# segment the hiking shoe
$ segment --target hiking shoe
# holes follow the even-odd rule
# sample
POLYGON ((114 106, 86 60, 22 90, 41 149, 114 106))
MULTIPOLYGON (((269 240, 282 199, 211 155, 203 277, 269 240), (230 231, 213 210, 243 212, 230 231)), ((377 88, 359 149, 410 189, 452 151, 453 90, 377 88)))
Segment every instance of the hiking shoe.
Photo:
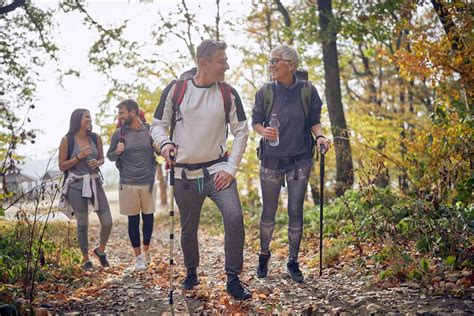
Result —
POLYGON ((137 271, 145 270, 146 269, 146 265, 144 255, 142 254, 136 256, 135 269, 137 271))
POLYGON ((151 255, 149 251, 145 251, 147 252, 143 252, 144 257, 144 261, 145 265, 149 265, 151 261, 151 255))
POLYGON ((235 278, 227 282, 227 293, 231 295, 234 299, 239 300, 244 300, 249 299, 252 297, 252 293, 250 291, 247 287, 247 285, 242 282, 237 278, 235 278))
POLYGON ((259 262, 257 270, 257 274, 258 278, 264 278, 267 276, 268 270, 268 265, 271 254, 269 252, 268 255, 260 254, 259 255, 259 259, 258 257, 259 262))
POLYGON ((191 290, 194 286, 198 285, 199 283, 197 276, 197 274, 188 274, 185 278, 182 284, 183 289, 187 290, 191 290))
POLYGON ((85 271, 91 271, 93 269, 93 265, 91 261, 89 260, 87 261, 83 264, 82 269, 85 271))
POLYGON ((293 260, 287 263, 287 269, 290 276, 294 281, 299 283, 303 281, 304 278, 302 273, 299 268, 298 262, 293 260))
POLYGON ((95 248, 93 252, 94 254, 98 259, 99 260, 102 267, 109 267, 109 263, 106 256, 106 253, 100 254, 98 248, 95 248))

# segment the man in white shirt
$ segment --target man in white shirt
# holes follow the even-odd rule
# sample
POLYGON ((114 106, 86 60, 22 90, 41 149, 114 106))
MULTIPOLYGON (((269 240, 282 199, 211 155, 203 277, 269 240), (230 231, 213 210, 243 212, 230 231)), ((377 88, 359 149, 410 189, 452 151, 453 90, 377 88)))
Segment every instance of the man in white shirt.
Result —
POLYGON ((205 40, 197 48, 196 54, 197 64, 197 72, 192 78, 173 81, 163 92, 152 123, 151 133, 154 141, 160 144, 162 154, 168 163, 175 165, 176 176, 175 187, 175 199, 179 208, 181 224, 181 242, 187 274, 183 282, 183 288, 189 290, 199 283, 197 276, 197 268, 199 264, 198 229, 202 204, 207 196, 219 207, 223 218, 225 234, 225 268, 227 276, 227 292, 235 298, 241 300, 251 298, 251 293, 243 286, 238 277, 242 270, 243 262, 244 228, 242 210, 235 179, 235 175, 245 149, 249 131, 243 106, 237 91, 223 82, 225 73, 229 68, 225 51, 227 46, 223 41, 205 40), (234 137, 231 154, 227 153, 227 140, 228 125, 234 137), (175 153, 176 163, 169 158, 171 152, 175 153), (171 129, 169 138, 167 128, 171 129))

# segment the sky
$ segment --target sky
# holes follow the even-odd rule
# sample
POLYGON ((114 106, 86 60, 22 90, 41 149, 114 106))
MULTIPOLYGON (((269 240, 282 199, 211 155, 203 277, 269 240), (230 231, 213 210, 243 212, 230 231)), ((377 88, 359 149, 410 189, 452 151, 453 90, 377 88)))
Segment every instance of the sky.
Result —
MULTIPOLYGON (((50 157, 59 145, 60 139, 67 132, 70 115, 75 108, 87 108, 94 117, 97 112, 97 106, 105 98, 105 94, 111 86, 104 75, 97 73, 89 63, 88 58, 88 50, 97 37, 96 31, 90 30, 82 24, 82 16, 78 14, 56 14, 57 26, 52 33, 55 42, 60 47, 58 64, 49 62, 41 70, 41 80, 38 85, 35 103, 36 108, 31 113, 30 117, 32 122, 27 127, 41 130, 37 134, 36 143, 19 148, 18 153, 28 159, 44 159, 50 157), (58 74, 56 70, 58 67, 64 69, 72 68, 80 71, 80 78, 70 76, 65 78, 61 86, 58 81, 58 74)), ((152 3, 140 3, 140 1, 103 1, 88 1, 88 11, 94 19, 105 25, 118 23, 129 18, 128 30, 126 36, 131 39, 141 42, 149 43, 149 31, 157 22, 156 11, 159 10, 165 15, 176 7, 178 1, 170 1, 156 0, 152 3)), ((250 0, 222 1, 225 5, 230 1, 230 8, 243 14, 248 7, 245 3, 250 4, 250 0)), ((228 53, 231 67, 239 65, 239 58, 238 53, 229 48, 228 53)), ((199 12, 199 17, 205 20, 213 19, 213 10, 205 8, 199 12)), ((181 43, 172 41, 160 48, 165 55, 167 48, 170 53, 181 43)), ((213 8, 213 1, 201 1, 187 0, 191 7, 200 4, 213 8)), ((36 5, 45 8, 56 7, 56 2, 46 1, 34 1, 36 5)), ((150 44, 147 49, 155 49, 150 44)), ((238 39, 236 35, 232 40, 238 39)))

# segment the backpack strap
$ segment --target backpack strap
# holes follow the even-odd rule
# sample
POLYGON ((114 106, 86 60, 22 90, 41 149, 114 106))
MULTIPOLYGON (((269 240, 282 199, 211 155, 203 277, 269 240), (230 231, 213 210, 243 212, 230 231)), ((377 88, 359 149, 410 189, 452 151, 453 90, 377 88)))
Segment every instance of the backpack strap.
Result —
POLYGON ((270 114, 272 110, 274 97, 274 87, 273 82, 269 83, 265 83, 263 86, 263 91, 264 107, 265 119, 267 123, 269 120, 270 114))
POLYGON ((172 99, 173 103, 173 105, 179 107, 184 97, 184 95, 186 91, 188 79, 179 79, 181 80, 177 80, 175 84, 175 88, 172 99))
POLYGON ((96 146, 97 148, 98 144, 98 135, 96 133, 92 133, 91 132, 90 137, 96 146))
POLYGON ((301 92, 301 99, 306 121, 309 117, 309 113, 311 97, 311 85, 312 85, 310 81, 304 81, 303 85, 300 92, 301 92))
POLYGON ((222 96, 223 98, 223 102, 225 114, 226 124, 230 124, 230 120, 229 116, 232 104, 231 91, 231 86, 228 84, 224 82, 218 82, 218 85, 221 91, 222 96))
POLYGON ((126 128, 123 126, 120 127, 119 136, 119 142, 123 142, 125 145, 126 137, 126 128))
POLYGON ((179 107, 184 97, 186 91, 188 79, 181 79, 176 81, 175 86, 174 92, 172 98, 173 110, 172 119, 171 117, 170 135, 170 139, 172 142, 175 126, 177 121, 181 120, 179 107))
POLYGON ((67 139, 67 144, 68 148, 67 149, 67 160, 71 159, 72 153, 74 148, 74 144, 75 140, 74 139, 74 135, 68 134, 66 135, 67 139))

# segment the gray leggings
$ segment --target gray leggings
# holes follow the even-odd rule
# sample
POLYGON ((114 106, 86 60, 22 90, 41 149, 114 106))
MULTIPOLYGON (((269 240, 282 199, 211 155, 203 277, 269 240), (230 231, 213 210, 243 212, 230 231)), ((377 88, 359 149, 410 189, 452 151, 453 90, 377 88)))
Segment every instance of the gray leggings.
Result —
POLYGON ((289 260, 297 260, 303 229, 303 205, 311 168, 306 168, 298 169, 298 179, 294 181, 294 170, 285 171, 268 169, 260 167, 260 178, 263 201, 263 209, 260 222, 260 254, 269 254, 269 248, 275 224, 275 216, 278 206, 278 201, 281 188, 286 175, 286 180, 288 187, 288 212, 289 222, 288 229, 289 251, 289 260))
MULTIPOLYGON (((67 196, 74 211, 74 215, 77 220, 77 235, 80 248, 83 255, 88 255, 88 225, 89 221, 88 204, 89 199, 82 197, 82 192, 81 190, 70 187, 67 196)), ((108 202, 102 186, 98 186, 97 191, 99 206, 99 211, 96 212, 101 223, 100 238, 100 244, 106 244, 110 235, 112 227, 112 218, 108 202)))
POLYGON ((207 196, 218 206, 223 218, 225 235, 224 245, 225 255, 225 269, 227 274, 240 274, 243 266, 244 227, 242 210, 235 180, 228 188, 217 192, 214 186, 214 174, 199 180, 195 179, 184 180, 180 179, 176 179, 175 186, 175 198, 180 212, 181 230, 181 246, 183 251, 184 263, 189 273, 195 273, 196 269, 199 265, 199 256, 198 229, 202 205, 207 196))

